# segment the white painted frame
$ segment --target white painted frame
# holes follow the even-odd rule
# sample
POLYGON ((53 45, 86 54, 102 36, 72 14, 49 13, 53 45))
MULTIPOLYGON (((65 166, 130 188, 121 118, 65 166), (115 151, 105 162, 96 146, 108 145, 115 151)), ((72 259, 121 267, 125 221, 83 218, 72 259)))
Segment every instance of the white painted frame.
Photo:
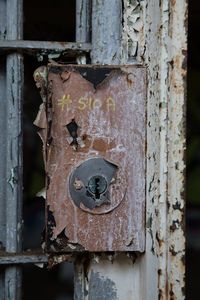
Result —
POLYGON ((185 260, 184 213, 185 201, 184 197, 185 143, 185 92, 187 36, 187 4, 185 0, 175 1, 164 0, 158 1, 154 0, 150 1, 124 0, 123 4, 124 10, 122 11, 121 1, 93 0, 92 53, 92 62, 103 64, 141 64, 146 66, 148 70, 147 107, 147 158, 146 193, 146 252, 142 255, 128 258, 128 255, 93 255, 86 268, 79 263, 79 269, 77 281, 77 288, 82 288, 75 292, 75 299, 87 299, 92 300, 105 299, 117 300, 131 299, 138 300, 171 299, 185 299, 185 260), (120 28, 112 25, 122 18, 123 13, 123 22, 120 28))

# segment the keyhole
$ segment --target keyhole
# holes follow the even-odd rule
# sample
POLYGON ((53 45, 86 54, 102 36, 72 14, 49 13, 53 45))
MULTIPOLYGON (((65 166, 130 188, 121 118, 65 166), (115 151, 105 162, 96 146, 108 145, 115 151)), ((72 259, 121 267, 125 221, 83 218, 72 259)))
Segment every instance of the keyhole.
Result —
POLYGON ((96 199, 100 199, 100 194, 99 190, 100 190, 99 184, 100 180, 97 176, 95 179, 95 197, 96 199))
POLYGON ((91 193, 94 194, 96 200, 99 200, 101 195, 102 194, 106 191, 107 187, 107 183, 106 179, 102 176, 100 175, 96 175, 98 176, 94 176, 91 178, 90 179, 88 183, 88 188, 91 193))

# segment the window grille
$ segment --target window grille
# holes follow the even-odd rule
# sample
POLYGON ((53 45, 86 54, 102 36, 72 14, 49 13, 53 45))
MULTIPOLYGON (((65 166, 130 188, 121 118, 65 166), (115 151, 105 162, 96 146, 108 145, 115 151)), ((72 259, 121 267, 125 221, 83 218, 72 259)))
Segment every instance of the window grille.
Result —
POLYGON ((22 0, 0 0, 0 91, 1 95, 0 106, 0 120, 1 136, 0 159, 0 176, 1 180, 0 193, 0 277, 0 299, 21 299, 21 268, 24 264, 47 263, 49 258, 48 254, 40 253, 26 253, 22 252, 22 213, 23 185, 22 180, 23 158, 22 147, 23 143, 22 132, 23 102, 24 70, 24 54, 33 55, 39 57, 45 55, 64 54, 65 57, 72 55, 76 57, 78 63, 86 63, 86 56, 91 52, 90 33, 90 9, 89 0, 76 0, 76 42, 37 41, 23 40, 23 4, 22 0))

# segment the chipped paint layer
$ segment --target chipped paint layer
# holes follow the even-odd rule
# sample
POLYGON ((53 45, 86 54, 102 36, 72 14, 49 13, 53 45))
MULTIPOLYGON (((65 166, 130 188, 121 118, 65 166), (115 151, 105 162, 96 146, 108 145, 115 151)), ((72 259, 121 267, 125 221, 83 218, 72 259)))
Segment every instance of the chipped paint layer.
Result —
POLYGON ((141 296, 142 290, 140 290, 140 276, 138 272, 138 267, 141 262, 139 257, 137 261, 135 261, 128 257, 124 254, 118 254, 113 257, 113 260, 109 261, 109 257, 103 256, 99 257, 99 259, 91 258, 90 264, 88 269, 87 274, 88 281, 85 282, 85 288, 87 292, 88 290, 89 299, 107 299, 120 300, 124 299, 131 300, 138 300, 142 299, 141 296), (138 288, 139 293, 135 293, 138 288), (121 277, 123 273, 123 278, 121 277), (93 296, 94 298, 90 297, 93 296))
MULTIPOLYGON (((185 115, 185 78, 186 72, 185 68, 187 17, 187 5, 185 0, 178 1, 156 0, 148 1, 124 0, 122 43, 120 62, 144 63, 148 69, 147 134, 147 165, 146 188, 147 193, 146 212, 146 254, 137 258, 133 268, 122 259, 117 270, 121 282, 115 278, 117 259, 113 258, 112 262, 103 260, 100 256, 97 262, 92 262, 88 269, 101 274, 107 273, 106 277, 112 280, 117 288, 117 298, 122 299, 128 299, 121 295, 122 282, 129 282, 123 275, 128 273, 134 276, 130 284, 133 288, 130 292, 130 299, 184 299, 184 251, 185 247, 184 228, 184 171, 185 131, 184 127, 185 115), (92 264, 96 266, 95 271, 92 264)), ((95 39, 100 40, 100 45, 106 38, 106 46, 93 52, 92 62, 115 64, 119 62, 119 55, 115 58, 115 48, 120 43, 115 43, 109 28, 113 30, 112 26, 106 28, 107 36, 102 35, 100 22, 96 31, 94 22, 93 27, 95 39)), ((81 269, 79 282, 83 300, 87 298, 92 288, 88 289, 88 282, 85 289, 83 281, 89 276, 81 269)), ((103 6, 104 1, 98 1, 99 5, 103 6)), ((93 17, 100 12, 94 10, 93 17)), ((120 14, 116 14, 119 21, 120 14)), ((122 31, 118 30, 119 36, 122 31)))
MULTIPOLYGON (((115 282, 117 289, 117 295, 119 299, 129 299, 119 292, 128 281, 124 275, 130 272, 134 277, 131 284, 137 282, 130 293, 130 299, 162 299, 184 299, 184 276, 185 272, 184 263, 185 240, 184 235, 184 171, 185 131, 184 127, 185 117, 185 61, 187 33, 187 0, 175 1, 164 0, 160 1, 154 0, 150 1, 124 0, 121 59, 120 63, 144 63, 148 69, 147 131, 147 164, 146 187, 147 196, 146 201, 146 254, 137 258, 133 268, 122 259, 118 272, 121 281, 112 278, 116 272, 115 265, 118 261, 114 257, 112 262, 106 262, 99 257, 96 271, 102 269, 104 273, 109 269, 106 276, 115 282), (136 22, 140 23, 138 31, 134 29, 136 22)), ((97 51, 92 61, 100 63, 119 63, 118 56, 115 62, 112 56, 106 56, 109 51, 106 47, 106 52, 102 48, 100 55, 97 51)), ((115 44, 112 34, 113 29, 111 25, 106 31, 110 33, 108 46, 111 50, 115 44)), ((101 39, 100 44, 105 37, 97 34, 95 39, 101 39)), ((98 33, 102 24, 98 23, 98 33)), ((100 1, 102 8, 105 1, 100 1)), ((89 270, 93 268, 92 261, 89 270)), ((86 274, 82 273, 83 277, 86 278, 86 274)), ((84 279, 80 282, 83 286, 84 279)), ((92 29, 96 33, 96 28, 92 29)))
POLYGON ((89 294, 88 300, 106 300, 108 299, 112 300, 116 300, 118 299, 117 294, 117 290, 115 282, 110 279, 111 278, 106 278, 106 276, 101 274, 98 272, 91 271, 89 283, 91 292, 89 294), (103 294, 99 292, 103 290, 103 294))
MULTIPOLYGON (((161 1, 143 1, 143 21, 145 40, 144 48, 141 51, 142 55, 139 60, 143 60, 148 67, 149 72, 148 79, 147 135, 147 204, 146 218, 151 221, 148 223, 146 245, 146 254, 143 259, 141 270, 145 274, 144 287, 144 299, 184 299, 184 276, 185 272, 184 263, 185 244, 184 231, 184 173, 185 163, 184 159, 185 143, 185 130, 184 126, 185 118, 185 79, 186 71, 183 67, 185 61, 186 43, 186 32, 187 8, 186 1, 172 1, 165 0, 161 1), (152 276, 152 269, 156 270, 154 276, 152 276)), ((143 38, 139 43, 142 48, 143 42, 143 38)))
MULTIPOLYGON (((49 65, 48 70, 48 88, 51 82, 51 90, 47 98, 47 107, 49 107, 46 118, 48 135, 45 143, 46 163, 46 171, 48 175, 47 190, 48 221, 47 248, 53 251, 139 251, 144 252, 144 212, 145 190, 145 154, 146 86, 146 75, 145 68, 137 67, 108 68, 49 65), (98 205, 93 205, 94 199, 89 197, 89 183, 92 177, 99 174, 91 173, 87 179, 76 174, 77 178, 73 174, 77 167, 82 168, 83 162, 91 160, 96 164, 94 158, 103 157, 101 173, 112 172, 110 180, 107 176, 108 190, 107 198, 98 205), (80 187, 74 189, 74 184, 80 183, 82 179, 80 187), (111 165, 115 166, 116 170, 113 174, 111 165), (90 83, 93 78, 97 78, 96 82, 90 83), (102 77, 103 72, 107 74, 106 78, 102 77), (79 202, 78 193, 82 198, 79 202)), ((40 119, 44 114, 39 112, 38 125, 43 123, 40 119)), ((106 178, 106 174, 101 178, 106 178)))
MULTIPOLYGON (((142 280, 137 285, 132 293, 132 298, 139 295, 139 299, 185 299, 184 289, 185 285, 184 278, 185 274, 184 259, 185 250, 184 223, 184 175, 185 163, 184 159, 185 143, 185 79, 186 73, 185 58, 187 46, 187 4, 186 0, 176 1, 163 0, 159 1, 136 1, 124 0, 124 16, 122 50, 122 63, 129 61, 133 63, 144 63, 148 69, 147 131, 147 164, 146 187, 147 194, 146 205, 146 251, 139 261, 139 267, 133 270, 134 276, 142 276, 142 280), (134 29, 134 24, 141 19, 143 24, 139 23, 140 27, 137 33, 134 29), (136 46, 130 49, 130 45, 136 46), (131 42, 127 43, 130 38, 131 42)), ((114 274, 114 268, 111 264, 112 273, 109 278, 114 274)), ((100 258, 100 268, 103 263, 100 258)), ((125 273, 130 270, 127 266, 125 273)), ((121 270, 125 264, 121 263, 121 270)), ((121 272, 121 278, 125 274, 121 272)), ((122 287, 119 282, 118 288, 122 287)))
POLYGON ((122 43, 122 62, 126 63, 128 62, 137 63, 142 61, 142 56, 144 49, 144 36, 143 25, 144 27, 143 18, 143 14, 144 10, 143 9, 144 1, 134 0, 124 0, 123 3, 123 20, 122 43))

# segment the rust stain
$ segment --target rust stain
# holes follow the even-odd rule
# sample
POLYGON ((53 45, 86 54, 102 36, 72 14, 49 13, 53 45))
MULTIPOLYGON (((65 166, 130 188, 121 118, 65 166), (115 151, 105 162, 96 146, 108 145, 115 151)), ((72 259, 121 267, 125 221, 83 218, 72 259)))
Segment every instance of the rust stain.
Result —
POLYGON ((176 299, 173 289, 173 285, 174 284, 170 283, 170 289, 169 293, 170 297, 170 300, 175 300, 176 299))
POLYGON ((71 254, 55 255, 55 253, 52 257, 51 254, 48 259, 48 269, 50 269, 54 267, 62 262, 66 261, 69 262, 73 262, 74 260, 73 256, 71 255, 73 254, 71 254))
POLYGON ((160 300, 164 299, 163 292, 161 289, 159 289, 158 298, 160 300))
POLYGON ((105 152, 105 151, 116 147, 115 143, 113 142, 115 141, 109 142, 102 138, 98 138, 94 140, 92 146, 93 149, 98 151, 101 152, 105 152))
POLYGON ((47 68, 46 66, 42 66, 35 70, 35 71, 33 75, 34 81, 35 79, 36 87, 39 89, 41 97, 43 102, 40 106, 38 113, 34 122, 34 125, 40 128, 38 133, 42 141, 43 145, 43 156, 45 167, 46 170, 46 155, 45 146, 47 131, 47 123, 46 110, 47 90, 47 68))
POLYGON ((180 226, 180 222, 177 218, 177 220, 173 220, 171 227, 170 225, 170 230, 173 232, 179 228, 180 226))
MULTIPOLYGON (((144 208, 145 196, 145 166, 146 112, 146 68, 132 67, 123 67, 123 71, 119 68, 110 68, 90 67, 54 65, 50 64, 48 68, 48 93, 46 107, 47 132, 46 149, 46 171, 48 175, 47 194, 47 205, 55 222, 51 223, 51 230, 47 232, 46 242, 48 251, 58 252, 69 251, 135 251, 144 252, 144 242, 145 232, 144 228, 145 220, 144 208), (109 186, 110 202, 89 210, 85 206, 76 207, 69 193, 69 182, 70 174, 82 163, 86 160, 95 157, 102 157, 118 166, 116 182, 109 186), (97 83, 93 80, 104 72, 106 75, 97 83)), ((81 183, 77 177, 76 188, 81 190, 81 183)))
POLYGON ((131 87, 134 82, 134 74, 130 73, 128 74, 127 75, 127 82, 129 87, 131 87))
POLYGON ((160 249, 162 247, 165 242, 164 240, 159 238, 159 234, 160 233, 156 232, 156 239, 158 243, 160 249))
POLYGON ((67 81, 70 77, 70 75, 71 73, 66 71, 64 72, 62 72, 60 76, 63 82, 67 81))

